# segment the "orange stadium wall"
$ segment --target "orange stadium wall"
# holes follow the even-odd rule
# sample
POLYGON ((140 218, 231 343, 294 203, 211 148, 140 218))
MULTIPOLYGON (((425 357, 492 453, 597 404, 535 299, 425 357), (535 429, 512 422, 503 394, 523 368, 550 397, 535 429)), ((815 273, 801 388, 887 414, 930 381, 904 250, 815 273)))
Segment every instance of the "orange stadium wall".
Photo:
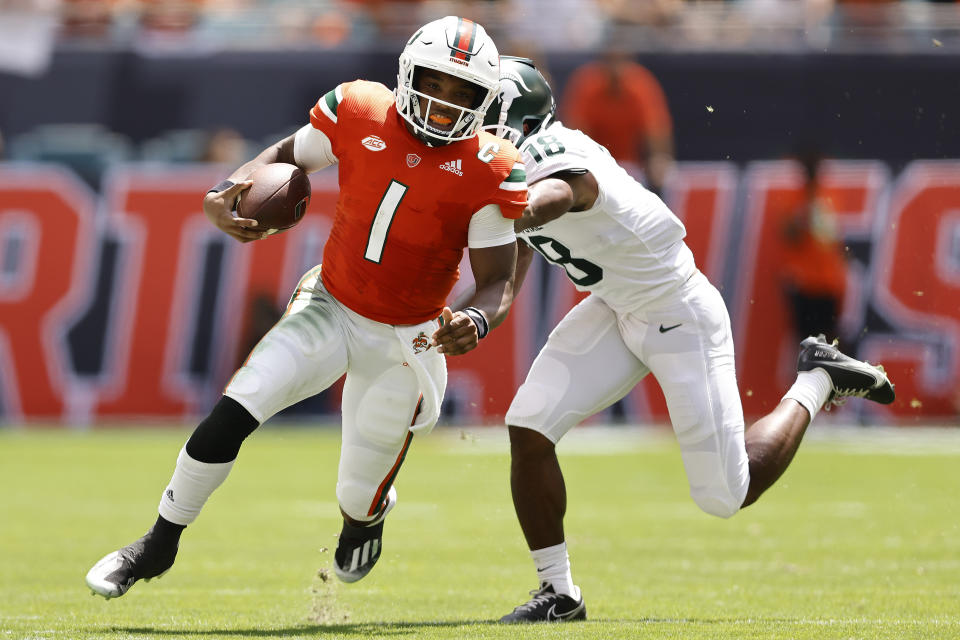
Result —
MULTIPOLYGON (((205 165, 162 167, 132 164, 112 168, 99 195, 69 172, 54 165, 0 164, 0 420, 13 424, 83 424, 141 419, 153 422, 194 420, 210 407, 248 347, 251 303, 262 295, 281 309, 301 273, 320 261, 336 198, 335 175, 317 174, 309 213, 297 229, 248 245, 229 242, 203 218, 200 196, 222 177, 222 169, 205 165)), ((834 160, 826 165, 823 178, 837 210, 848 251, 848 284, 842 324, 859 358, 883 362, 897 387, 898 401, 887 408, 854 402, 840 411, 840 419, 898 424, 958 423, 960 394, 960 161, 913 161, 895 175, 879 160, 834 160)), ((664 197, 685 223, 700 268, 722 289, 734 325, 739 380, 746 413, 754 417, 772 409, 793 377, 795 351, 786 304, 777 284, 778 262, 771 240, 778 227, 776 199, 801 188, 801 172, 789 162, 761 161, 742 167, 730 162, 681 163, 664 197)), ((507 321, 471 355, 448 359, 451 372, 445 415, 447 422, 498 423, 549 329, 581 297, 559 271, 537 263, 507 321)), ((617 407, 615 416, 638 422, 667 422, 665 405, 655 382, 648 378, 617 407)), ((311 417, 337 411, 337 387, 299 413, 311 417)), ((466 259, 460 270, 469 279, 466 259)))

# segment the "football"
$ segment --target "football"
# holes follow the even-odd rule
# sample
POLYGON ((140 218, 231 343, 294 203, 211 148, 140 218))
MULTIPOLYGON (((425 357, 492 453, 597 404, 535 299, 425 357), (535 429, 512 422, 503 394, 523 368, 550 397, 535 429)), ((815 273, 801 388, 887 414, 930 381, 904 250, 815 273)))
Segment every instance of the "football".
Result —
POLYGON ((241 193, 237 206, 237 217, 255 219, 259 222, 257 229, 272 233, 288 229, 296 225, 303 218, 310 200, 311 188, 308 175, 295 165, 283 163, 271 163, 259 168, 247 178, 254 183, 241 193))

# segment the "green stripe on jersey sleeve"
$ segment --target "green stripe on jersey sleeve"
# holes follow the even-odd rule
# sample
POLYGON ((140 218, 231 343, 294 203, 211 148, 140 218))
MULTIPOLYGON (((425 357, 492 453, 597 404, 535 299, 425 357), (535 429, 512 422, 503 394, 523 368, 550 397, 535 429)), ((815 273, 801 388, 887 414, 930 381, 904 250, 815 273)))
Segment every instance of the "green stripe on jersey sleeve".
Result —
POLYGON ((511 171, 509 175, 505 178, 504 182, 510 182, 508 183, 519 182, 525 182, 526 178, 525 169, 521 168, 516 168, 516 165, 511 171))
POLYGON ((526 175, 524 165, 518 162, 514 166, 510 173, 499 186, 499 189, 512 192, 521 191, 526 189, 526 175))
POLYGON ((337 96, 337 92, 336 89, 328 92, 324 97, 325 102, 327 106, 331 113, 335 116, 337 115, 337 109, 339 104, 339 100, 337 96))

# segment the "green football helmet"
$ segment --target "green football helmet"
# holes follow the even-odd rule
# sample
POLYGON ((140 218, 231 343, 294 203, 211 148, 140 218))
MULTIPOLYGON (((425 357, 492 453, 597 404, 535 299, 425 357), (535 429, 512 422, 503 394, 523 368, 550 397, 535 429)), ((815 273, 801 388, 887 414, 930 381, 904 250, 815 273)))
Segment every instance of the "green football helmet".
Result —
POLYGON ((547 127, 553 118, 556 110, 556 104, 550 87, 543 75, 537 70, 532 59, 510 56, 500 56, 500 93, 488 109, 484 121, 483 129, 499 137, 510 140, 518 148, 526 138, 547 127))

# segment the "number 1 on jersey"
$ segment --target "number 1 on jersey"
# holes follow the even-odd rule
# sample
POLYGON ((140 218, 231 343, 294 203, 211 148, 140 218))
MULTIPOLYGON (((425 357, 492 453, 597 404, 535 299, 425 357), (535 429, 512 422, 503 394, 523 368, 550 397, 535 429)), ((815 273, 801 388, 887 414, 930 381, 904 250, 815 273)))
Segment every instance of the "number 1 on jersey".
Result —
POLYGON ((364 257, 368 260, 380 264, 386 240, 395 214, 409 186, 392 179, 391 182, 381 200, 375 216, 371 225, 364 257))

